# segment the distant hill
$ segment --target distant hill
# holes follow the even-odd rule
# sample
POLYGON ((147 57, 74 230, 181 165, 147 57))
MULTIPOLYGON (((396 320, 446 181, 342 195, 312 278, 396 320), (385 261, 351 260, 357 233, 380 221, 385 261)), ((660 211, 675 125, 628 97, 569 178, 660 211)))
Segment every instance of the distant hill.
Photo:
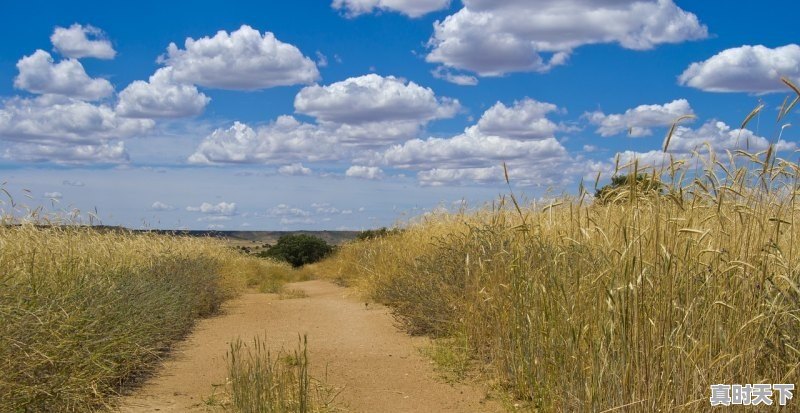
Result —
MULTIPOLYGON (((119 226, 95 225, 90 227, 96 231, 105 232, 125 231, 136 232, 146 232, 170 235, 180 235, 198 237, 210 237, 224 239, 234 244, 243 246, 249 244, 274 244, 282 235, 299 234, 304 234, 318 237, 333 245, 340 245, 344 243, 355 239, 362 231, 310 231, 306 230, 290 231, 227 231, 205 230, 142 230, 130 229, 119 226)), ((36 225, 40 227, 49 227, 46 225, 36 225)))
POLYGON ((166 230, 150 230, 149 232, 168 234, 221 238, 231 241, 237 241, 238 244, 252 243, 257 244, 274 244, 282 235, 299 234, 304 234, 318 237, 333 245, 340 245, 356 238, 360 231, 252 231, 222 231, 200 230, 184 230, 180 231, 166 230))

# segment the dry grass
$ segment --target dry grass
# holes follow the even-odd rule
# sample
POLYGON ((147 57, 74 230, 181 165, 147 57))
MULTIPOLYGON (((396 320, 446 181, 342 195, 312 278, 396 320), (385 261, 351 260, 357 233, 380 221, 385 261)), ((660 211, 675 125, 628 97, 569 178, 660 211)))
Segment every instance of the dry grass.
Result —
POLYGON ((38 227, 31 224, 13 225, 7 219, 0 227, 0 411, 90 411, 108 404, 120 389, 149 372, 172 343, 186 334, 196 318, 213 314, 224 301, 250 285, 275 284, 274 278, 289 279, 287 266, 240 254, 213 240, 118 232, 100 232, 90 228, 65 226, 38 227))
POLYGON ((308 373, 309 361, 307 346, 307 338, 300 339, 296 349, 289 353, 282 351, 276 354, 272 354, 263 339, 257 337, 251 344, 245 344, 239 339, 233 342, 227 356, 229 381, 228 388, 230 401, 226 404, 235 411, 245 413, 320 413, 338 411, 334 406, 334 400, 338 394, 325 384, 310 377, 308 373))
MULTIPOLYGON (((472 359, 490 368, 505 391, 531 411, 600 411, 626 406, 623 411, 702 411, 708 408, 709 385, 717 383, 797 383, 800 379, 800 288, 800 204, 800 165, 777 158, 773 148, 761 154, 730 153, 726 162, 719 161, 713 153, 648 172, 665 180, 666 195, 643 194, 635 183, 616 192, 603 204, 593 203, 587 195, 546 205, 508 206, 504 202, 478 212, 429 216, 408 226, 407 231, 379 239, 345 245, 333 258, 316 266, 318 272, 360 287, 371 298, 389 304, 410 333, 442 337, 463 337, 472 359)), ((641 172, 636 164, 626 166, 624 172, 635 175, 641 172)))

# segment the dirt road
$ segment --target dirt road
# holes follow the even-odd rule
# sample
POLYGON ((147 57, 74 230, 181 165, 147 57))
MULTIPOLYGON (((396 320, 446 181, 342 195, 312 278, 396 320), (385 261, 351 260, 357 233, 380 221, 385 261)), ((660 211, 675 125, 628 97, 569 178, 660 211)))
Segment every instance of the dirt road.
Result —
POLYGON ((273 294, 247 294, 227 304, 222 315, 200 321, 188 339, 180 343, 155 376, 133 394, 122 399, 121 412, 167 412, 208 411, 206 402, 216 386, 225 383, 226 371, 225 355, 231 341, 239 336, 248 343, 255 336, 266 336, 270 347, 290 349, 296 347, 298 334, 308 334, 312 376, 323 377, 327 366, 328 384, 343 390, 337 399, 343 407, 352 412, 486 412, 501 411, 496 403, 485 400, 486 391, 475 386, 443 383, 437 376, 430 361, 418 353, 418 348, 426 344, 426 339, 411 337, 397 330, 386 307, 372 305, 367 307, 348 290, 324 281, 310 281, 293 284, 288 287, 304 290, 309 297, 281 300, 273 294))

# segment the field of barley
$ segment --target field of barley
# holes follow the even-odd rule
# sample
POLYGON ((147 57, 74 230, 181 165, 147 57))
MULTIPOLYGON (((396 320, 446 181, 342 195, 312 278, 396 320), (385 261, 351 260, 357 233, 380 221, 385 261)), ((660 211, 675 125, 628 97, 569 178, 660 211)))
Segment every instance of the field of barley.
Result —
POLYGON ((243 255, 216 240, 118 231, 99 231, 86 227, 64 225, 42 226, 6 219, 0 227, 0 378, 0 411, 45 412, 92 411, 113 404, 113 396, 150 374, 170 346, 187 334, 196 319, 214 314, 223 302, 249 287, 273 292, 295 275, 287 264, 243 255))
POLYGON ((702 411, 708 408, 710 385, 720 383, 797 383, 800 379, 800 199, 800 170, 796 153, 776 153, 773 146, 763 153, 732 152, 718 153, 704 146, 690 159, 669 159, 654 168, 634 163, 617 166, 617 175, 638 176, 596 197, 582 185, 580 195, 542 202, 523 202, 512 194, 483 209, 427 215, 384 237, 346 245, 336 256, 320 265, 320 272, 361 289, 369 297, 390 306, 407 332, 437 337, 436 360, 457 373, 472 370, 493 381, 512 407, 535 411, 702 411))

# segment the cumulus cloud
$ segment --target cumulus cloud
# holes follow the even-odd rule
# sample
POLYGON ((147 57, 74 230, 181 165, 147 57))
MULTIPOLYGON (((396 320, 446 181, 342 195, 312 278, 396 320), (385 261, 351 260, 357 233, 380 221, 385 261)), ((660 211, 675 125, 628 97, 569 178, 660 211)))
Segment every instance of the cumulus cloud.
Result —
POLYGON ((152 120, 121 118, 107 105, 96 105, 77 100, 49 95, 44 95, 32 99, 22 98, 12 98, 6 101, 0 109, 0 139, 19 142, 47 144, 95 144, 114 139, 122 139, 145 134, 155 125, 152 120))
POLYGON ((523 141, 495 136, 486 136, 481 134, 474 128, 470 128, 463 134, 450 138, 429 138, 425 140, 419 139, 411 140, 401 145, 392 146, 383 153, 383 161, 390 165, 401 168, 448 168, 466 166, 483 166, 487 163, 499 164, 504 161, 521 159, 534 160, 553 158, 560 158, 566 156, 566 150, 554 137, 540 140, 523 141))
POLYGON ((89 77, 78 60, 70 59, 55 63, 51 55, 43 50, 37 50, 32 55, 24 57, 18 61, 17 66, 19 73, 14 82, 14 87, 40 94, 54 94, 86 100, 97 100, 109 96, 114 89, 110 82, 104 79, 94 79, 89 77))
POLYGON ((279 217, 307 217, 312 216, 310 212, 300 208, 294 207, 284 204, 280 204, 272 208, 267 211, 266 216, 274 218, 279 217))
POLYGON ((144 135, 154 126, 153 120, 139 120, 120 118, 112 109, 105 105, 95 105, 78 100, 51 95, 44 95, 33 99, 19 98, 12 98, 4 102, 0 110, 0 139, 15 143, 4 152, 7 158, 22 161, 50 161, 58 163, 124 163, 130 159, 121 139, 144 135))
POLYGON ((254 90, 298 84, 307 84, 316 81, 320 77, 316 64, 296 47, 278 40, 273 33, 267 32, 263 34, 247 25, 243 25, 239 29, 232 32, 220 31, 213 37, 204 37, 199 39, 187 38, 182 50, 174 42, 168 46, 166 54, 158 60, 172 68, 174 79, 179 82, 213 88, 239 90, 254 90))
POLYGON ((462 134, 447 138, 433 137, 426 139, 413 139, 401 144, 394 145, 383 151, 372 152, 356 160, 367 165, 385 165, 393 168, 417 171, 417 179, 421 185, 437 186, 447 184, 478 184, 490 182, 499 182, 504 179, 503 162, 508 165, 513 183, 520 185, 552 185, 563 184, 576 176, 586 175, 587 171, 596 170, 600 164, 579 157, 570 156, 566 149, 553 135, 560 127, 545 118, 547 114, 559 110, 555 105, 524 98, 510 106, 498 103, 486 111, 476 125, 466 128, 462 134))
POLYGON ((302 163, 294 163, 289 165, 285 165, 279 168, 278 171, 281 175, 292 176, 306 176, 312 173, 311 169, 303 166, 302 163))
POLYGON ((381 180, 384 176, 384 172, 378 167, 372 167, 364 166, 354 165, 346 170, 345 175, 349 177, 372 180, 381 180))
POLYGON ((189 206, 185 209, 190 212, 200 212, 204 214, 223 215, 236 215, 237 207, 236 203, 221 202, 215 205, 207 202, 203 202, 200 206, 189 206))
MULTIPOLYGON (((627 163, 636 158, 642 166, 660 166, 669 161, 671 155, 673 159, 685 159, 691 157, 694 151, 701 153, 707 153, 707 143, 716 152, 740 149, 755 152, 766 150, 770 144, 769 140, 747 129, 735 129, 720 121, 712 120, 695 129, 684 126, 678 126, 671 137, 667 154, 659 150, 644 152, 627 151, 619 153, 621 163, 627 163)), ((779 151, 791 151, 797 148, 796 143, 779 140, 774 148, 779 151)))
POLYGON ((496 182, 503 178, 504 174, 504 169, 500 166, 493 166, 491 167, 463 168, 447 169, 436 168, 429 170, 419 172, 417 178, 422 185, 429 186, 441 186, 446 184, 485 183, 496 182))
POLYGON ((336 144, 336 140, 330 134, 314 125, 302 123, 290 116, 281 116, 275 122, 254 129, 244 123, 236 122, 229 129, 218 129, 205 138, 193 155, 189 156, 189 162, 197 164, 254 163, 284 163, 288 161, 313 161, 337 159, 340 155, 340 149, 336 144))
POLYGON ((760 45, 753 46, 747 45, 725 50, 704 61, 693 63, 679 76, 679 84, 711 92, 740 92, 765 93, 785 91, 786 87, 779 79, 784 76, 800 83, 800 47, 796 44, 791 44, 773 49, 760 45))
POLYGON ((413 18, 419 17, 434 11, 445 9, 449 6, 451 0, 334 0, 331 6, 335 9, 344 11, 347 16, 353 17, 374 12, 380 10, 392 11, 401 13, 413 18))
POLYGON ((453 117, 461 108, 457 100, 444 97, 437 97, 432 90, 412 82, 390 76, 385 77, 374 74, 351 78, 325 86, 316 85, 304 88, 295 97, 296 112, 316 117, 318 128, 335 137, 338 142, 351 146, 372 147, 406 140, 416 136, 424 125, 433 120, 453 117))
POLYGON ((583 115, 591 124, 598 126, 597 133, 604 137, 614 136, 626 132, 632 137, 640 137, 652 135, 652 128, 672 125, 679 116, 695 114, 687 100, 679 99, 662 105, 640 105, 621 114, 606 114, 601 111, 589 112, 583 115))
POLYGON ((338 208, 334 207, 329 203, 313 203, 310 207, 314 208, 316 213, 321 214, 338 214, 342 212, 338 208))
POLYGON ((120 164, 129 162, 129 157, 123 142, 102 142, 94 144, 78 144, 64 143, 40 144, 18 143, 7 149, 4 154, 5 158, 17 161, 28 162, 50 162, 68 165, 103 164, 120 164))
POLYGON ((457 74, 443 67, 440 66, 430 72, 435 78, 444 80, 451 83, 463 86, 475 86, 479 83, 477 78, 474 76, 461 74, 457 74))
POLYGON ((477 126, 483 134, 522 139, 545 139, 551 137, 558 129, 558 125, 546 118, 546 114, 558 111, 558 107, 553 104, 527 98, 523 100, 514 102, 513 106, 509 107, 500 102, 498 102, 484 113, 478 122, 477 126))
POLYGON ((384 77, 376 74, 370 74, 351 78, 325 86, 315 85, 304 88, 296 95, 294 104, 297 112, 313 116, 320 121, 344 124, 360 124, 393 121, 409 121, 424 123, 434 119, 448 118, 454 116, 460 108, 458 101, 450 98, 437 98, 433 90, 408 81, 391 76, 384 77))
POLYGON ((434 24, 434 33, 429 42, 430 52, 426 58, 428 62, 470 71, 486 76, 499 76, 509 72, 532 71, 545 72, 556 66, 565 64, 574 49, 584 45, 603 43, 616 43, 627 49, 646 50, 664 43, 677 43, 707 37, 707 28, 699 22, 697 16, 680 8, 671 0, 557 0, 525 1, 465 0, 463 9, 434 24))
POLYGON ((148 82, 138 80, 133 82, 120 93, 116 111, 122 116, 133 118, 175 118, 193 116, 201 114, 211 99, 202 93, 193 85, 179 83, 174 80, 172 67, 160 68, 150 77, 148 82))
POLYGON ((102 59, 113 59, 117 53, 112 46, 110 41, 106 39, 103 31, 90 25, 84 26, 76 23, 68 28, 56 27, 50 39, 54 47, 61 55, 72 58, 77 58, 92 57, 102 59))
POLYGON ((63 198, 63 194, 60 192, 45 192, 44 195, 44 197, 50 199, 59 200, 63 198))
POLYGON ((160 201, 156 201, 152 204, 151 209, 155 211, 172 211, 176 209, 174 206, 164 203, 160 201))
POLYGON ((294 99, 297 112, 315 117, 316 123, 304 123, 291 116, 280 116, 272 123, 255 128, 238 122, 227 129, 218 129, 204 139, 188 161, 198 164, 231 163, 265 163, 308 162, 339 159, 356 150, 379 147, 387 144, 405 141, 418 135, 422 127, 432 120, 453 117, 461 108, 457 100, 437 97, 432 90, 391 76, 385 77, 372 74, 349 79, 326 86, 315 85, 302 89, 294 99))

